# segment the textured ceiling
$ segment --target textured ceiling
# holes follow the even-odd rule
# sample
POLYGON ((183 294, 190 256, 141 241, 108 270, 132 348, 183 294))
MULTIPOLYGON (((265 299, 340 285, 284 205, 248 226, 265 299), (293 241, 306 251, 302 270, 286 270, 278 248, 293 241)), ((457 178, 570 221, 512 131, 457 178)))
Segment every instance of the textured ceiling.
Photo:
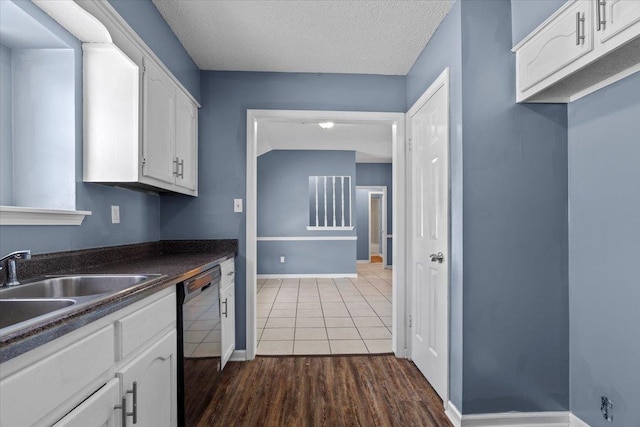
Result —
POLYGON ((295 122, 275 121, 260 123, 258 129, 258 156, 272 150, 344 150, 356 152, 356 161, 360 163, 392 163, 392 132, 391 125, 387 124, 336 123, 332 129, 322 129, 317 122, 295 122))
POLYGON ((155 5, 200 69, 207 70, 295 72, 347 73, 406 75, 431 36, 449 10, 450 0, 205 0, 152 0, 155 5))

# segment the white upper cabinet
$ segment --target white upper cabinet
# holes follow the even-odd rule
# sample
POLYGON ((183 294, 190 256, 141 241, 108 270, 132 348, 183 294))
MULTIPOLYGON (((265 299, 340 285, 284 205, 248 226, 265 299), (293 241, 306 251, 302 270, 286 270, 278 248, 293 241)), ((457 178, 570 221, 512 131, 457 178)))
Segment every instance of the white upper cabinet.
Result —
POLYGON ((589 52, 593 51, 592 21, 590 0, 582 0, 574 3, 571 7, 564 10, 556 19, 543 29, 527 44, 518 53, 518 80, 520 90, 526 90, 589 52))
POLYGON ((175 86, 164 72, 151 61, 144 59, 144 101, 143 108, 144 120, 143 143, 143 163, 142 175, 153 178, 169 183, 174 183, 176 174, 175 149, 175 110, 176 90, 175 86))
POLYGON ((570 102, 618 80, 640 69, 640 0, 570 0, 513 49, 516 54, 516 68, 517 102, 570 102))
POLYGON ((178 91, 176 98, 176 119, 175 146, 176 168, 176 176, 175 185, 191 190, 197 190, 197 145, 193 142, 198 140, 198 112, 197 108, 183 92, 178 91))
POLYGON ((84 181, 125 186, 147 190, 176 192, 197 197, 197 120, 199 104, 137 35, 107 2, 80 1, 80 5, 102 23, 110 33, 114 43, 83 43, 85 120, 84 157, 84 181))

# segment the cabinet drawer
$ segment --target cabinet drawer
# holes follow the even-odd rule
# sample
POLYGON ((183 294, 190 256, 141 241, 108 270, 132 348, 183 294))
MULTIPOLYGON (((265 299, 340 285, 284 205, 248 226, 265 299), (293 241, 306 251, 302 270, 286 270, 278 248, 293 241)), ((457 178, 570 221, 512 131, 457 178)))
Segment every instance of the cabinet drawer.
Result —
POLYGON ((98 426, 111 426, 115 424, 115 417, 120 414, 120 410, 113 409, 116 405, 121 404, 120 395, 120 384, 119 379, 114 378, 89 398, 54 425, 54 427, 75 427, 98 426))
POLYGON ((227 284, 235 279, 235 258, 231 258, 221 264, 221 288, 227 284))
POLYGON ((36 363, 0 381, 0 410, 3 426, 27 426, 32 425, 72 397, 80 402, 88 396, 78 396, 78 391, 87 387, 114 364, 114 328, 110 325, 97 331, 66 348, 50 355, 36 363))
POLYGON ((167 327, 176 322, 176 300, 175 293, 173 293, 117 321, 116 324, 118 351, 119 360, 126 357, 153 337, 167 327))

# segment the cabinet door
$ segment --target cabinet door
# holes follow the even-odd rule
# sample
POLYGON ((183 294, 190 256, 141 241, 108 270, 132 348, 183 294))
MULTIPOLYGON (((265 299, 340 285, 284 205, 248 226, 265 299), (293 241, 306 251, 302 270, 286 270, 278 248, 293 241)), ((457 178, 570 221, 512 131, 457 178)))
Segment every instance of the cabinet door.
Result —
POLYGON ((233 282, 221 290, 221 296, 220 300, 221 308, 221 346, 222 350, 221 359, 221 369, 223 369, 235 349, 235 287, 233 282))
POLYGON ((143 109, 144 123, 143 146, 143 175, 170 183, 174 183, 176 166, 174 154, 175 150, 174 142, 175 118, 175 85, 165 73, 157 66, 153 62, 144 60, 144 102, 143 109))
POLYGON ((518 76, 519 90, 524 91, 593 50, 594 45, 593 36, 593 9, 591 0, 580 0, 566 10, 544 28, 519 52, 518 63, 518 76), (584 35, 584 39, 578 38, 584 35))
POLYGON ((54 427, 114 427, 119 425, 116 420, 121 419, 122 414, 120 409, 114 409, 117 405, 121 404, 120 395, 120 384, 119 379, 114 378, 90 397, 54 425, 54 427))
MULTIPOLYGON (((136 383, 137 415, 136 425, 142 427, 177 426, 177 372, 176 333, 174 329, 141 353, 117 373, 123 388, 122 392, 127 394, 127 408, 129 412, 133 411, 133 394, 126 392, 134 389, 134 382, 136 383)), ((128 424, 133 425, 133 418, 128 416, 128 424)))
POLYGON ((640 1, 636 0, 607 0, 604 6, 600 7, 601 19, 604 22, 598 32, 600 43, 608 45, 606 49, 612 49, 640 35, 640 1))
POLYGON ((198 113, 197 106, 180 90, 176 90, 176 156, 178 160, 178 168, 176 181, 176 185, 193 190, 197 190, 197 118, 198 113))

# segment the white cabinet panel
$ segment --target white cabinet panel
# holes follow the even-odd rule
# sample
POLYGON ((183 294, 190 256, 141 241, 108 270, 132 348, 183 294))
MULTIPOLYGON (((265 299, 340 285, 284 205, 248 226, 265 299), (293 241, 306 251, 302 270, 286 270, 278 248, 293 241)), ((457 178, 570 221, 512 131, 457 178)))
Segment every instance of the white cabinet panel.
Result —
POLYGON ((84 131, 83 164, 84 182, 134 182, 138 180, 139 160, 139 112, 140 76, 139 67, 114 45, 106 43, 84 43, 83 49, 84 131))
POLYGON ((235 277, 235 257, 227 260, 221 264, 221 288, 225 288, 228 284, 234 281, 235 277))
POLYGON ((135 417, 135 423, 130 416, 131 423, 141 427, 171 427, 177 425, 177 352, 176 331, 173 330, 143 352, 117 373, 125 392, 128 392, 127 405, 128 413, 133 411, 133 399, 137 399, 137 407, 135 417), (135 382, 135 396, 132 396, 135 382))
POLYGON ((640 1, 636 0, 607 0, 604 5, 600 7, 600 13, 602 24, 600 30, 597 31, 600 43, 605 44, 609 43, 616 46, 626 42, 640 33, 640 1))
POLYGON ((567 9, 552 22, 537 34, 535 38, 518 52, 518 78, 520 91, 526 90, 594 49, 593 30, 592 6, 589 0, 576 1, 573 6, 567 9))
POLYGON ((120 379, 114 378, 89 398, 54 425, 54 427, 114 427, 119 426, 117 420, 121 419, 122 414, 120 409, 113 409, 117 406, 121 404, 120 393, 120 379))
POLYGON ((174 157, 175 149, 175 139, 174 135, 175 125, 175 103, 176 89, 174 84, 164 72, 151 61, 144 60, 144 110, 143 159, 143 175, 170 183, 174 183, 177 164, 174 157))
POLYGON ((177 91, 176 104, 176 139, 175 143, 176 147, 175 154, 178 162, 177 166, 176 185, 192 190, 197 190, 197 167, 198 113, 197 108, 189 98, 182 91, 177 91))
POLYGON ((221 360, 221 369, 223 369, 235 349, 235 286, 233 281, 225 287, 221 289, 220 303, 221 307, 221 345, 222 349, 221 360))

